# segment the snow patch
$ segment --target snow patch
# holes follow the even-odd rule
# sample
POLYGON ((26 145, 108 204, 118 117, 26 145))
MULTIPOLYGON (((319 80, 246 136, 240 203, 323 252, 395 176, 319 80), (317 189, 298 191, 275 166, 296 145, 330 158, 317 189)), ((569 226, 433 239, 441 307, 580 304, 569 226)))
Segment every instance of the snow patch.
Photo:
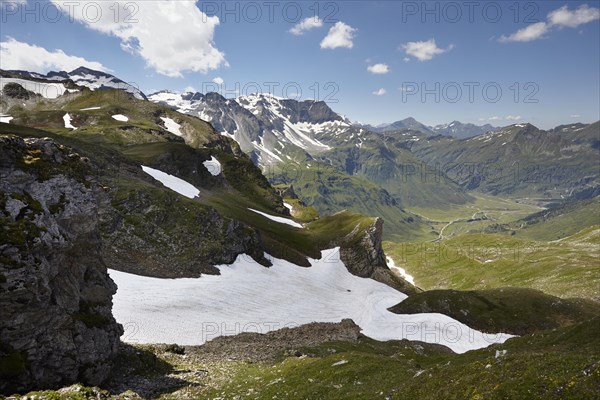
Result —
POLYGON ((119 288, 113 299, 113 310, 115 317, 125 328, 124 341, 142 343, 177 343, 181 345, 199 345, 218 336, 229 335, 251 331, 264 333, 287 326, 294 326, 314 322, 336 322, 351 317, 362 329, 362 333, 376 340, 408 339, 442 344, 459 353, 503 342, 513 336, 506 334, 484 334, 442 314, 430 313, 403 315, 391 313, 387 309, 408 297, 404 294, 382 283, 350 274, 340 259, 339 248, 321 251, 321 259, 309 259, 311 268, 301 267, 281 259, 270 258, 273 265, 269 268, 263 267, 246 255, 239 255, 233 264, 217 266, 221 275, 204 275, 200 278, 166 279, 143 277, 109 269, 109 274, 119 288))
POLYGON ((144 171, 155 179, 159 181, 166 187, 188 198, 192 199, 198 196, 200 192, 198 189, 189 183, 179 178, 155 169, 145 166, 141 166, 144 171))
POLYGON ((88 111, 101 109, 103 107, 96 106, 98 107, 92 107, 81 109, 79 110, 82 111, 88 111))
POLYGON ((11 120, 15 118, 12 117, 7 115, 0 115, 0 122, 3 123, 10 123, 11 120))
POLYGON ((391 257, 387 256, 387 263, 389 268, 393 271, 395 271, 399 273, 405 280, 415 286, 414 277, 408 274, 404 268, 398 267, 396 266, 394 261, 391 257))
POLYGON ((288 209, 291 211, 293 211, 293 206, 290 204, 286 202, 283 202, 283 205, 288 209))
POLYGON ((337 366, 346 364, 349 362, 346 360, 341 360, 337 362, 332 364, 331 366, 337 366))
POLYGON ((64 124, 65 128, 76 130, 78 128, 71 124, 71 117, 69 113, 68 113, 63 116, 64 124))
POLYGON ((204 161, 203 164, 206 168, 213 176, 217 176, 221 173, 222 169, 221 163, 213 156, 211 156, 211 160, 204 161))
POLYGON ((248 210, 252 211, 261 215, 271 220, 276 222, 285 224, 298 228, 302 228, 304 227, 300 224, 290 219, 282 217, 274 216, 251 208, 248 208, 248 210))
POLYGON ((167 117, 160 117, 163 121, 165 125, 166 130, 178 136, 182 136, 183 134, 180 129, 181 125, 177 123, 172 119, 167 117))
POLYGON ((113 115, 112 118, 118 121, 124 122, 128 122, 129 118, 121 114, 115 114, 117 115, 113 115))

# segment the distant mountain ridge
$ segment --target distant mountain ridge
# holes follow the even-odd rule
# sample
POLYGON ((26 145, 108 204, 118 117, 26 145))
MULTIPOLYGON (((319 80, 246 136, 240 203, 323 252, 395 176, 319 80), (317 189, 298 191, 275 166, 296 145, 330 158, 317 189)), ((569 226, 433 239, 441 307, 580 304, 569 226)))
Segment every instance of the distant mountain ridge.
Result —
POLYGON ((409 117, 392 123, 385 123, 374 126, 367 124, 356 124, 356 125, 368 130, 379 133, 403 130, 409 130, 421 132, 427 134, 440 134, 445 136, 449 136, 459 139, 472 137, 499 129, 489 124, 481 125, 481 126, 469 123, 465 123, 455 120, 446 124, 441 124, 434 126, 428 126, 411 117, 409 117))
POLYGON ((108 73, 95 70, 84 67, 80 67, 70 72, 62 71, 50 71, 46 75, 33 72, 18 70, 6 71, 9 73, 23 78, 47 80, 61 82, 59 81, 72 80, 76 85, 87 87, 92 90, 115 89, 120 89, 132 94, 139 99, 147 100, 146 96, 135 84, 126 82, 108 73))
POLYGON ((528 196, 542 196, 548 199, 567 198, 583 190, 594 192, 594 188, 600 185, 598 174, 598 159, 600 159, 600 121, 587 125, 561 126, 548 131, 542 130, 529 123, 514 124, 486 134, 459 140, 441 136, 431 140, 412 141, 410 149, 413 154, 429 164, 434 164, 467 191, 475 190, 495 195, 528 196))
POLYGON ((459 139, 469 138, 498 130, 499 128, 493 126, 489 124, 481 125, 481 126, 469 123, 463 123, 455 120, 448 124, 438 125, 434 126, 432 130, 437 134, 441 134, 445 136, 450 136, 459 139))

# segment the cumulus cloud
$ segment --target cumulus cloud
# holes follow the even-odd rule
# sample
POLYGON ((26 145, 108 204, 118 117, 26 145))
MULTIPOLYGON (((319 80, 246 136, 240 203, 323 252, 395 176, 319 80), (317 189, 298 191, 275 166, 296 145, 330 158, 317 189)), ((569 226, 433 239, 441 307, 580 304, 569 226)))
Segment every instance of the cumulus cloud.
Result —
POLYGON ((357 29, 353 28, 350 26, 340 21, 331 27, 328 33, 325 38, 321 41, 320 46, 323 49, 334 49, 339 47, 352 48, 353 46, 353 39, 357 29))
POLYGON ((58 70, 71 71, 81 66, 84 66, 96 70, 107 72, 111 71, 99 62, 93 61, 89 61, 84 58, 67 54, 62 50, 58 49, 51 51, 39 46, 18 41, 10 37, 5 41, 0 43, 0 69, 11 70, 24 70, 43 73, 49 72, 51 70, 58 70))
POLYGON ((298 23, 289 30, 289 32, 295 35, 303 35, 307 31, 312 29, 319 28, 323 26, 323 21, 317 16, 312 17, 308 17, 298 23))
POLYGON ((507 120, 511 120, 516 121, 523 119, 522 118, 520 115, 508 115, 504 118, 507 120))
POLYGON ((512 34, 508 36, 502 35, 499 39, 499 41, 504 42, 526 42, 536 40, 541 38, 547 33, 549 29, 549 25, 545 22, 539 22, 520 29, 512 34))
POLYGON ((227 64, 224 54, 216 48, 213 41, 214 31, 219 22, 219 18, 215 16, 209 17, 200 11, 194 1, 178 1, 160 0, 137 2, 120 1, 102 2, 84 0, 76 2, 61 0, 52 0, 64 13, 89 28, 119 38, 123 49, 143 58, 149 67, 161 74, 172 77, 181 77, 184 71, 206 72, 227 64))
POLYGON ((368 71, 374 74, 385 74, 389 72, 389 66, 386 64, 380 63, 379 63, 372 65, 368 66, 368 71))
POLYGON ((587 5, 582 5, 573 11, 570 11, 566 5, 548 14, 548 20, 550 24, 563 27, 575 28, 583 24, 591 22, 600 18, 600 10, 597 8, 591 8, 587 5))
POLYGON ((224 79, 218 76, 214 78, 213 78, 212 82, 218 85, 223 85, 224 83, 224 79))
POLYGON ((423 41, 409 42, 402 45, 401 48, 409 55, 421 61, 426 61, 431 60, 434 56, 450 51, 453 47, 453 45, 450 45, 445 49, 437 47, 435 40, 433 38, 427 41, 423 41))
POLYGON ((381 88, 371 93, 377 96, 381 96, 387 93, 385 89, 383 88, 381 88))
POLYGON ((526 42, 536 40, 541 38, 553 28, 575 28, 581 25, 600 19, 600 10, 597 8, 592 8, 587 5, 582 5, 571 11, 566 5, 550 12, 547 16, 547 21, 535 23, 519 30, 512 34, 507 36, 503 35, 499 38, 499 42, 526 42))

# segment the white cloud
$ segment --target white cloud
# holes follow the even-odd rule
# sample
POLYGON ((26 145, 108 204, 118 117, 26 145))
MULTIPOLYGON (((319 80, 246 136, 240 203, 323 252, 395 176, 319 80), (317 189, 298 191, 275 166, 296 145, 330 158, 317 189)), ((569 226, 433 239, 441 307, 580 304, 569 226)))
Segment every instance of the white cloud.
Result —
POLYGON ((405 62, 409 62, 410 60, 410 58, 408 57, 404 57, 403 60, 405 62))
POLYGON ((570 117, 573 118, 579 118, 582 116, 578 114, 571 114, 570 117))
POLYGON ((295 35, 303 35, 307 31, 312 29, 319 28, 323 26, 323 21, 317 16, 312 17, 308 17, 303 20, 290 29, 289 32, 295 35))
POLYGON ((386 94, 386 90, 383 88, 381 88, 371 93, 377 96, 381 96, 385 94, 386 94))
POLYGON ((172 77, 181 77, 184 71, 206 72, 227 64, 223 53, 214 46, 213 38, 215 29, 220 22, 217 16, 209 17, 200 11, 194 1, 176 1, 160 0, 137 2, 118 1, 100 2, 85 0, 74 2, 66 0, 52 0, 63 12, 68 13, 70 17, 91 29, 118 37, 121 41, 121 48, 142 57, 150 67, 160 74, 172 77))
POLYGON ((409 55, 412 56, 420 61, 426 61, 431 60, 434 56, 450 51, 453 47, 453 45, 448 46, 446 49, 438 48, 436 44, 435 39, 431 39, 427 41, 409 42, 402 45, 402 49, 409 55))
POLYGON ((224 81, 224 79, 218 76, 214 78, 213 78, 212 82, 218 85, 223 85, 224 81))
POLYGON ((596 20, 600 18, 600 10, 597 8, 591 8, 587 5, 582 5, 573 11, 568 10, 566 5, 548 14, 548 20, 550 24, 563 27, 575 28, 583 24, 596 20))
POLYGON ((368 71, 374 74, 385 74, 389 72, 389 66, 386 64, 380 63, 379 63, 372 65, 368 66, 368 71))
POLYGON ((549 30, 549 26, 544 22, 539 22, 520 29, 512 34, 508 36, 502 35, 499 39, 500 42, 526 42, 539 39, 549 30))
POLYGON ((519 115, 513 116, 514 115, 509 115, 505 117, 506 120, 510 120, 517 121, 522 119, 523 118, 519 115))
POLYGON ((84 66, 96 70, 108 72, 110 70, 98 62, 89 61, 81 57, 65 54, 63 50, 58 49, 51 51, 39 46, 21 42, 9 37, 6 42, 0 42, 0 68, 7 70, 25 70, 35 72, 45 73, 51 70, 60 70, 71 71, 81 66, 84 66))
POLYGON ((334 49, 339 47, 352 48, 354 35, 357 30, 346 24, 340 21, 331 27, 328 33, 325 38, 321 41, 320 46, 323 49, 334 49))
POLYGON ((566 5, 549 13, 547 17, 547 22, 538 22, 525 27, 508 36, 502 35, 498 40, 501 42, 526 42, 536 40, 541 38, 553 28, 562 28, 566 27, 575 28, 581 25, 600 19, 600 10, 597 8, 591 8, 587 5, 582 5, 571 12, 566 5))
POLYGON ((195 93, 196 91, 196 89, 195 88, 191 86, 188 86, 184 88, 184 93, 186 93, 190 92, 195 93))
POLYGON ((489 117, 488 120, 489 121, 493 121, 500 120, 501 118, 497 116, 491 116, 493 117, 489 117))

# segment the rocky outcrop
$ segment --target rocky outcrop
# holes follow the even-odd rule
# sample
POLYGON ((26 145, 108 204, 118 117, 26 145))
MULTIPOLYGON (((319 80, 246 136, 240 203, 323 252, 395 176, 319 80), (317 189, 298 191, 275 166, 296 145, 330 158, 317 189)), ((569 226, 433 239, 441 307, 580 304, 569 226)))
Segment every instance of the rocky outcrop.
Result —
POLYGON ((338 323, 311 323, 299 326, 288 327, 265 333, 246 332, 233 336, 223 336, 215 338, 201 346, 189 346, 185 348, 186 354, 197 357, 205 361, 231 359, 249 362, 262 362, 275 359, 283 354, 298 357, 302 355, 301 349, 315 347, 324 343, 339 341, 350 342, 357 342, 361 336, 361 328, 351 319, 345 319, 338 323))
POLYGON ((350 273, 357 276, 367 278, 371 278, 394 288, 408 295, 420 292, 420 290, 402 278, 393 273, 387 266, 385 254, 382 247, 383 225, 384 221, 380 218, 375 218, 373 223, 364 229, 359 225, 348 235, 342 240, 340 248, 340 259, 343 261, 350 273))
POLYGON ((59 386, 77 381, 94 385, 101 383, 108 375, 111 359, 117 351, 122 328, 111 315, 112 297, 117 287, 109 277, 102 257, 102 245, 98 229, 97 203, 103 192, 96 189, 96 183, 87 179, 88 166, 86 160, 50 139, 23 139, 0 135, 0 393, 59 386))

